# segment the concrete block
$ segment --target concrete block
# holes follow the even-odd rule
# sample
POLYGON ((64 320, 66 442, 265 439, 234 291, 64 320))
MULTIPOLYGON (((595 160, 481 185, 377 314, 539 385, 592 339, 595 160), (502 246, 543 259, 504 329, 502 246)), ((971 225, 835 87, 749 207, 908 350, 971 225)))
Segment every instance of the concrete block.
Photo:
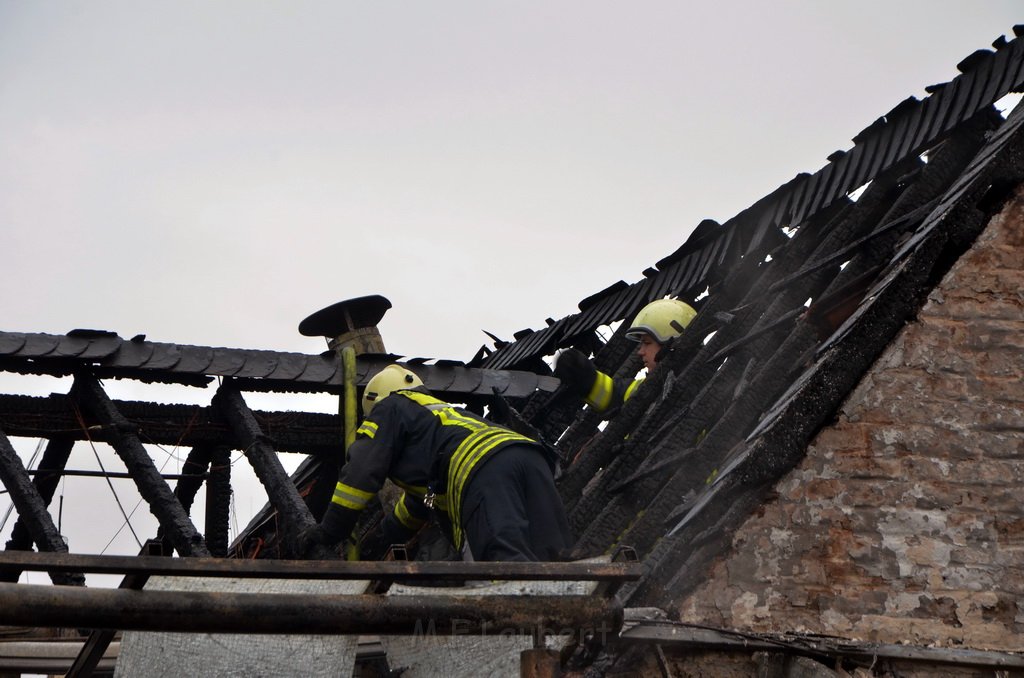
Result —
MULTIPOLYGON (((316 677, 351 676, 354 665, 358 639, 354 636, 300 635, 251 635, 239 634, 126 632, 123 636, 120 655, 114 671, 117 677, 175 678, 179 676, 208 677, 240 677, 298 675, 316 677)), ((360 581, 209 578, 181 577, 153 577, 146 585, 145 590, 259 593, 269 594, 288 593, 354 594, 365 592, 366 582, 360 581)))

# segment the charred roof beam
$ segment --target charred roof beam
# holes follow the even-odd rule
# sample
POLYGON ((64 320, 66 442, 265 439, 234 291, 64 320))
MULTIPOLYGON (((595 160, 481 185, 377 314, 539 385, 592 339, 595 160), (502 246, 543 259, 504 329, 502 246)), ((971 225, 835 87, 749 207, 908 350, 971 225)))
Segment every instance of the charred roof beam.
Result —
MULTIPOLYGON (((183 473, 176 476, 178 482, 173 492, 188 513, 205 479, 207 486, 206 517, 205 523, 207 548, 215 555, 223 557, 227 552, 228 507, 223 497, 225 484, 228 497, 230 497, 230 451, 223 447, 198 446, 190 451, 182 469, 183 473)), ((158 541, 165 536, 162 527, 157 537, 158 541)), ((169 541, 163 549, 169 550, 170 545, 169 541)))
POLYGON ((215 556, 227 556, 229 544, 229 528, 231 497, 231 474, 230 451, 224 447, 216 447, 211 452, 208 476, 206 482, 206 511, 205 522, 207 546, 215 556))
MULTIPOLYGON (((316 522, 309 509, 300 496, 293 481, 285 471, 269 438, 261 429, 239 390, 229 379, 224 382, 213 399, 213 405, 218 409, 233 432, 237 443, 243 450, 267 493, 270 503, 277 509, 282 521, 282 532, 286 534, 287 548, 292 553, 298 555, 297 535, 304 529, 314 526, 316 522)), ((330 557, 324 552, 323 557, 330 557)))
MULTIPOLYGON (((617 421, 612 421, 601 438, 587 452, 596 455, 617 444, 625 448, 603 465, 609 466, 570 511, 570 525, 584 528, 577 543, 577 555, 606 549, 619 537, 644 553, 660 532, 664 516, 677 505, 695 483, 703 483, 713 467, 689 474, 678 470, 691 465, 685 461, 700 456, 693 453, 728 410, 735 398, 735 385, 746 370, 748 356, 785 338, 786 328, 778 325, 769 334, 759 334, 754 346, 745 345, 725 363, 713 358, 752 333, 757 333, 794 309, 802 310, 803 298, 816 295, 826 282, 822 272, 785 289, 783 295, 768 294, 764 291, 807 259, 830 252, 849 237, 869 231, 883 215, 893 192, 903 190, 898 179, 907 172, 903 166, 873 184, 855 205, 836 205, 801 226, 787 248, 752 272, 753 260, 734 272, 722 293, 711 297, 686 332, 677 339, 670 354, 624 407, 618 419, 627 418, 636 400, 642 423, 622 423, 635 428, 618 433, 617 421), (731 319, 725 326, 717 327, 716 311, 727 311, 731 319), (672 420, 672 432, 666 436, 660 433, 668 420, 672 420), (708 343, 701 342, 711 329, 718 330, 708 343), (631 482, 630 492, 620 492, 623 480, 631 482), (663 471, 654 475, 646 472, 653 466, 663 471), (666 389, 662 384, 671 378, 673 383, 666 389)), ((794 324, 791 315, 785 325, 794 324)))
POLYGON ((209 552, 200 533, 196 529, 184 508, 159 472, 138 436, 138 427, 129 422, 118 410, 93 375, 80 372, 76 377, 70 394, 81 409, 84 415, 105 428, 109 435, 110 443, 131 474, 141 495, 147 502, 178 553, 183 556, 208 556, 209 552))
MULTIPOLYGON (((61 477, 64 473, 74 442, 70 439, 61 437, 49 440, 38 468, 35 472, 26 470, 29 475, 33 476, 33 482, 45 506, 49 506, 61 477)), ((6 546, 10 550, 31 550, 33 539, 20 513, 12 531, 12 535, 6 546)))
MULTIPOLYGON (((803 459, 808 442, 909 318, 917 312, 933 285, 957 257, 949 249, 965 248, 983 229, 987 219, 975 206, 1002 173, 1020 180, 1024 122, 1024 110, 1018 107, 970 163, 971 171, 953 171, 954 184, 943 189, 946 195, 917 232, 923 234, 913 249, 892 258, 893 265, 854 313, 816 352, 816 362, 797 378, 771 409, 764 413, 751 433, 724 458, 715 482, 698 494, 696 505, 648 554, 649 571, 643 582, 629 587, 624 596, 633 604, 658 598, 666 587, 683 597, 697 585, 710 562, 722 552, 736 526, 751 514, 776 481, 803 459)), ((962 151, 951 148, 948 163, 960 164, 962 151)), ((942 176, 951 170, 936 157, 934 170, 942 176)), ((930 199, 930 195, 917 195, 903 210, 930 199)))
MULTIPOLYGON (((30 479, 20 458, 5 434, 0 430, 0 480, 8 491, 19 516, 23 522, 28 533, 42 551, 58 553, 67 553, 67 547, 48 511, 46 502, 30 479)), ((50 572, 51 579, 55 584, 79 586, 84 586, 84 577, 80 574, 70 574, 55 570, 50 572)), ((8 581, 16 581, 20 577, 21 571, 5 572, 6 577, 14 577, 8 581)))
MULTIPOLYGON (((707 433, 696 446, 697 452, 672 477, 646 509, 643 516, 621 537, 643 553, 664 533, 664 522, 680 511, 679 497, 695 493, 717 475, 727 455, 756 424, 763 408, 763 399, 772 400, 782 394, 790 383, 799 358, 815 347, 820 341, 818 328, 804 319, 793 323, 791 330, 772 339, 761 335, 754 343, 757 355, 767 355, 748 390, 733 400, 727 411, 715 421, 707 422, 707 433)), ((989 115, 981 114, 947 140, 920 173, 916 181, 907 187, 880 219, 882 223, 893 221, 939 199, 961 173, 984 143, 985 133, 994 121, 989 115)), ((871 250, 861 251, 845 268, 832 275, 826 269, 801 280, 806 287, 787 287, 775 298, 759 323, 783 315, 783 311, 807 296, 825 298, 890 260, 900 236, 899 231, 887 231, 871 250)), ((816 250, 813 258, 827 255, 836 248, 831 242, 835 233, 831 233, 816 250)), ((670 558, 652 564, 652 569, 670 566, 670 558)), ((797 307, 803 316, 803 306, 797 307)))

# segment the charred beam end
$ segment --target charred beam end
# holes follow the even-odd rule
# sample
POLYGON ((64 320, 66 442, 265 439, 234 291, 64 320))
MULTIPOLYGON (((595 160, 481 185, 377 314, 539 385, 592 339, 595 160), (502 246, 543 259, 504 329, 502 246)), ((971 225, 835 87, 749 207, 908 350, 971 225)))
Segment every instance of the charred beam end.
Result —
MULTIPOLYGON (((229 381, 225 381, 214 396, 213 403, 223 416, 266 491, 271 503, 279 513, 291 543, 302 529, 313 526, 316 522, 278 458, 275 450, 261 429, 237 388, 229 381)), ((295 552, 295 544, 291 544, 291 551, 295 552)))
POLYGON ((93 375, 81 373, 76 376, 71 392, 73 400, 79 404, 86 416, 110 428, 110 443, 124 463, 135 482, 141 495, 147 502, 177 551, 183 556, 208 556, 209 554, 202 537, 196 529, 185 510, 159 472, 137 435, 137 429, 119 412, 93 375))
POLYGON ((532 595, 469 596, 465 595, 406 596, 295 594, 253 594, 170 591, 137 591, 121 589, 63 589, 34 585, 0 584, 0 625, 20 625, 179 632, 274 634, 370 634, 419 636, 466 635, 551 635, 583 633, 606 636, 617 633, 623 623, 623 609, 617 599, 588 596, 532 595))
MULTIPOLYGON (((45 502, 30 479, 19 457, 5 434, 0 430, 0 480, 10 494, 12 501, 32 540, 39 545, 40 550, 62 553, 67 553, 67 547, 49 513, 45 502)), ((69 574, 62 571, 52 571, 51 580, 56 584, 78 586, 84 586, 84 577, 80 574, 69 574)), ((7 572, 10 581, 17 581, 21 573, 21 569, 7 572)))

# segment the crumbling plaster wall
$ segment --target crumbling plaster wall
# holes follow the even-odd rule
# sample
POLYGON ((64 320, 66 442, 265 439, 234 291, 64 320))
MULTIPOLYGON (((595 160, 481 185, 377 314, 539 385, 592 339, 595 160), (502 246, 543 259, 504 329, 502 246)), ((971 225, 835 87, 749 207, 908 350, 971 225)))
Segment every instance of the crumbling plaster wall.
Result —
POLYGON ((732 553, 715 565, 705 585, 680 603, 682 620, 762 631, 807 631, 888 643, 937 644, 1024 651, 1024 270, 1024 191, 1019 191, 929 297, 917 320, 905 328, 842 407, 837 422, 816 436, 803 462, 776 487, 777 494, 734 535, 732 553))

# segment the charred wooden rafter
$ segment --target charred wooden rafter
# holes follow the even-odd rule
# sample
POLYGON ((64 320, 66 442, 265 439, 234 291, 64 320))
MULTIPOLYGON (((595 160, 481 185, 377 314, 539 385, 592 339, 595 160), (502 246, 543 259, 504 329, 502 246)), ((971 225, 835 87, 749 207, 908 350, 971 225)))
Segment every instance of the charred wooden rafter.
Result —
POLYGON ((206 484, 206 516, 205 521, 207 546, 215 556, 227 556, 229 542, 229 527, 231 496, 231 474, 230 451, 223 447, 217 447, 211 452, 209 474, 206 484))
MULTIPOLYGON (((800 461, 812 436, 846 396, 869 366, 924 301, 931 287, 960 253, 951 255, 950 249, 962 249, 976 237, 987 221, 983 212, 974 207, 989 191, 989 187, 1012 177, 1014 184, 1024 179, 1024 110, 1018 108, 966 168, 955 173, 959 176, 917 232, 915 248, 894 255, 892 268, 871 292, 870 297, 855 312, 857 322, 848 322, 817 348, 817 361, 794 379, 772 408, 763 413, 756 427, 723 458, 716 481, 697 498, 697 506, 667 524, 659 525, 661 540, 648 554, 650 572, 642 584, 627 587, 627 600, 634 603, 658 598, 666 585, 682 596, 698 584, 691 574, 702 571, 733 528, 758 506, 773 483, 800 461)), ((672 514, 663 512, 663 520, 672 514)))
POLYGON ((270 502, 277 510, 290 552, 298 554, 298 546, 295 540, 301 531, 316 524, 311 512, 299 495, 294 483, 285 471, 268 436, 262 431, 240 392, 231 381, 226 381, 218 390, 213 402, 234 433, 237 444, 241 447, 266 491, 270 502))
MULTIPOLYGON (((823 269, 780 291, 755 300, 756 307, 765 309, 751 333, 758 338, 739 351, 763 357, 747 390, 732 397, 727 409, 713 421, 705 422, 707 433, 695 444, 679 444, 685 460, 664 484, 644 513, 622 537, 644 553, 665 533, 664 521, 681 506, 678 498, 695 493, 717 474, 725 457, 752 429, 763 411, 764 403, 774 401, 792 382, 793 373, 800 358, 819 343, 818 330, 806 320, 796 321, 783 331, 777 330, 758 336, 758 326, 786 313, 788 309, 801 309, 803 299, 826 296, 872 270, 878 271, 881 262, 889 260, 902 233, 889 230, 875 242, 875 246, 856 255, 843 270, 832 273, 823 269)), ((936 200, 960 174, 981 146, 994 120, 982 114, 961 129, 938 150, 927 165, 878 220, 884 224, 936 200)), ((812 261, 836 249, 831 231, 811 257, 812 261)))
MULTIPOLYGON (((210 465, 212 450, 208 447, 196 447, 191 450, 183 465, 183 473, 177 477, 178 481, 174 489, 174 494, 178 499, 186 513, 190 513, 192 504, 203 483, 208 477, 207 471, 210 465)), ((168 552, 174 547, 168 539, 163 548, 168 552)), ((161 541, 164 537, 164 531, 161 527, 156 538, 161 541)), ((207 534, 207 548, 213 553, 217 553, 209 542, 209 538, 207 534)), ((223 555, 222 551, 219 555, 223 555)))
MULTIPOLYGON (((4 433, 0 430, 0 480, 8 491, 28 534, 41 550, 57 553, 67 553, 67 547, 51 517, 47 509, 47 504, 27 474, 19 456, 4 433)), ((84 586, 84 577, 59 570, 53 570, 50 575, 54 584, 84 586)), ((5 573, 16 582, 22 572, 16 570, 5 573)))
POLYGON ((202 536, 196 529, 185 510, 160 474, 138 436, 138 429, 119 412, 96 379, 90 374, 81 373, 76 376, 71 395, 87 418, 108 428, 111 445, 122 460, 135 481, 141 496, 145 499, 176 550, 183 556, 204 556, 209 555, 202 536))
MULTIPOLYGON (((26 470, 31 477, 45 506, 49 506, 60 480, 61 475, 67 473, 64 469, 69 458, 73 445, 73 441, 67 438, 52 438, 48 443, 36 471, 26 470)), ((33 541, 23 519, 19 516, 12 531, 12 535, 6 546, 12 550, 31 550, 33 541)))
MULTIPOLYGON (((905 187, 900 179, 921 163, 916 160, 876 179, 855 206, 839 205, 799 228, 795 236, 768 264, 757 262, 756 268, 735 270, 719 294, 711 297, 686 333, 677 339, 662 368, 653 372, 645 385, 623 409, 622 417, 637 416, 642 422, 612 439, 614 420, 601 438, 588 451, 590 465, 608 463, 612 465, 602 476, 599 484, 582 497, 570 518, 581 534, 578 545, 581 552, 607 548, 664 487, 677 469, 690 468, 686 461, 696 454, 695 447, 713 428, 734 401, 736 385, 749 370, 749 360, 767 346, 777 345, 793 326, 793 320, 764 334, 764 328, 802 305, 804 299, 819 294, 829 280, 827 271, 803 277, 787 286, 781 295, 764 293, 778 280, 820 253, 827 253, 848 239, 871 231, 905 187), (748 343, 727 361, 716 359, 727 347, 740 344, 752 334, 760 335, 756 343, 748 343), (617 490, 630 478, 638 479, 624 493, 617 490), (624 445, 624 449, 612 458, 611 451, 624 445), (701 341, 712 331, 716 332, 708 342, 701 341)), ((693 483, 677 492, 666 490, 664 497, 673 497, 672 508, 683 502, 689 489, 707 480, 710 469, 704 468, 676 481, 693 483)), ((661 527, 660 516, 633 526, 634 536, 641 533, 644 542, 637 547, 644 553, 661 527)))

